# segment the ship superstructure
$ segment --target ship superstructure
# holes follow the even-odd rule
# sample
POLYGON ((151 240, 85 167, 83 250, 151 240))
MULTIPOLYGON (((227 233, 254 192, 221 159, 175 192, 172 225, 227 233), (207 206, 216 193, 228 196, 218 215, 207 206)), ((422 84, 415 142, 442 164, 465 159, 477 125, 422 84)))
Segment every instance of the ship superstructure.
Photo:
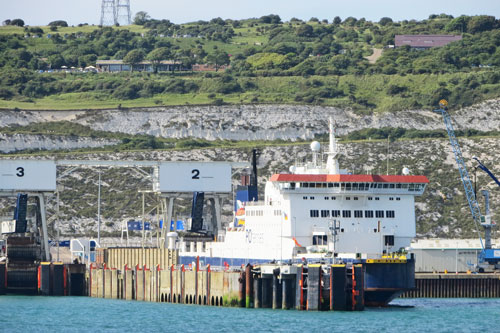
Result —
POLYGON ((234 223, 220 232, 215 242, 180 242, 179 257, 181 263, 188 264, 194 262, 198 256, 203 263, 218 266, 236 266, 248 264, 304 262, 345 263, 364 265, 365 301, 367 305, 384 305, 405 291, 415 287, 414 272, 414 258, 405 254, 416 233, 415 197, 422 195, 429 181, 425 176, 411 175, 408 168, 404 168, 401 175, 385 175, 351 174, 339 168, 338 158, 339 152, 332 122, 330 118, 329 133, 329 147, 324 164, 320 144, 316 142, 311 143, 312 159, 304 163, 295 163, 288 172, 275 174, 266 182, 264 199, 258 201, 255 164, 252 181, 237 188, 234 223))
MULTIPOLYGON (((203 246, 207 261, 217 265, 223 262, 234 265, 264 262, 272 260, 288 260, 306 258, 342 258, 379 259, 386 255, 405 250, 415 236, 415 221, 414 198, 422 194, 428 182, 427 177, 410 175, 407 169, 403 170, 404 175, 354 175, 339 169, 337 144, 332 121, 330 120, 329 148, 326 163, 322 161, 319 142, 311 143, 312 160, 303 164, 297 163, 291 167, 289 173, 273 174, 265 186, 264 200, 256 201, 238 202, 237 222, 225 230, 218 238, 218 242, 207 243, 203 246)), ((182 244, 181 255, 200 251, 196 244, 182 244)))

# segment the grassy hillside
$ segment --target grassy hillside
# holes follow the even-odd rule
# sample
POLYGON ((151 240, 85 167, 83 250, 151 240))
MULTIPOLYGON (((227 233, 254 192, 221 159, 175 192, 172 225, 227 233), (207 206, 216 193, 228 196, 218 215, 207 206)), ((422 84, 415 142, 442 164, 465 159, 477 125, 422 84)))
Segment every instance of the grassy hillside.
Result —
POLYGON ((247 77, 234 77, 227 75, 194 76, 178 78, 167 75, 157 75, 141 73, 103 74, 80 74, 74 75, 63 73, 28 74, 27 83, 13 85, 8 89, 26 92, 27 96, 17 96, 7 99, 0 99, 0 108, 39 109, 39 110, 90 109, 145 107, 166 105, 239 104, 263 103, 270 104, 317 104, 352 108, 361 112, 377 112, 424 108, 429 109, 435 106, 441 98, 448 98, 454 108, 470 105, 485 100, 500 97, 500 82, 495 71, 482 70, 476 72, 435 74, 389 75, 384 74, 331 76, 247 77))
POLYGON ((0 27, 0 108, 43 109, 76 109, 122 107, 141 107, 161 105, 266 103, 319 104, 348 107, 365 112, 393 111, 412 108, 433 107, 439 98, 449 98, 455 108, 500 96, 500 23, 492 16, 463 16, 456 18, 444 14, 431 16, 428 20, 394 22, 387 18, 374 22, 349 17, 344 20, 322 21, 313 18, 307 22, 294 19, 284 23, 276 14, 241 21, 216 19, 175 25, 167 20, 149 19, 136 26, 104 27, 83 25, 74 27, 0 27), (228 64, 232 67, 224 73, 196 73, 189 71, 169 73, 87 73, 58 71, 62 66, 80 68, 95 64, 98 59, 124 59, 129 62, 134 51, 140 58, 154 60, 159 55, 164 59, 180 61, 188 70, 194 63, 228 64), (394 44, 394 34, 462 34, 464 39, 441 48, 418 51, 405 47, 396 49, 386 48, 374 64, 366 59, 373 51, 394 44), (55 72, 38 73, 49 69, 55 72))

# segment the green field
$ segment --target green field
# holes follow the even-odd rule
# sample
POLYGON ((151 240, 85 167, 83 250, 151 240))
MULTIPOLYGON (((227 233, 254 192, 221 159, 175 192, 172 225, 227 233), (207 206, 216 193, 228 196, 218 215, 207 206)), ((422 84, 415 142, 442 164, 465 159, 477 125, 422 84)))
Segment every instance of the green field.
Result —
POLYGON ((382 112, 435 107, 438 99, 450 99, 450 108, 458 108, 500 97, 500 21, 487 15, 454 17, 441 13, 423 21, 406 20, 395 22, 386 18, 376 23, 351 17, 327 22, 316 20, 283 22, 276 14, 241 21, 216 19, 178 24, 163 20, 149 19, 139 25, 105 27, 84 25, 73 27, 59 27, 53 32, 48 26, 28 27, 0 26, 0 109, 51 109, 55 110, 147 107, 175 105, 209 105, 261 103, 322 105, 349 108, 361 113, 382 112), (187 70, 174 73, 66 73, 60 68, 82 68, 96 64, 97 60, 121 59, 126 63, 138 63, 143 60, 155 61, 155 51, 162 51, 161 59, 180 61, 187 70), (415 50, 408 47, 392 48, 395 34, 462 34, 463 40, 438 48, 415 50), (190 71, 192 64, 231 65, 225 73, 197 73, 190 71), (384 50, 374 64, 366 59, 375 47, 384 50))
POLYGON ((325 77, 321 76, 301 77, 271 77, 237 78, 233 81, 240 87, 252 87, 246 90, 242 88, 233 93, 220 93, 224 86, 220 78, 208 78, 197 75, 179 78, 168 75, 157 76, 138 73, 124 74, 115 77, 109 73, 72 75, 64 74, 40 74, 44 76, 57 76, 62 86, 80 85, 84 84, 91 88, 84 92, 73 92, 54 94, 39 98, 16 98, 9 100, 0 100, 0 108, 5 109, 59 110, 80 109, 102 109, 122 107, 127 108, 184 105, 235 104, 263 103, 268 104, 302 104, 304 99, 315 98, 310 104, 319 104, 327 106, 347 107, 360 112, 370 111, 381 112, 423 108, 431 108, 443 97, 440 93, 444 89, 451 92, 450 98, 453 104, 464 99, 464 105, 498 97, 500 90, 500 83, 480 85, 476 90, 463 93, 460 87, 462 82, 469 81, 482 82, 491 71, 486 70, 477 72, 434 75, 409 75, 403 76, 378 74, 361 76, 351 75, 325 77), (99 89, 112 79, 113 81, 124 79, 130 85, 142 87, 146 84, 156 84, 168 86, 175 83, 189 82, 196 85, 195 91, 183 93, 167 92, 129 99, 114 98, 113 89, 99 89), (403 92, 392 94, 388 87, 397 87, 403 92), (325 95, 332 91, 338 92, 340 96, 332 97, 325 95))

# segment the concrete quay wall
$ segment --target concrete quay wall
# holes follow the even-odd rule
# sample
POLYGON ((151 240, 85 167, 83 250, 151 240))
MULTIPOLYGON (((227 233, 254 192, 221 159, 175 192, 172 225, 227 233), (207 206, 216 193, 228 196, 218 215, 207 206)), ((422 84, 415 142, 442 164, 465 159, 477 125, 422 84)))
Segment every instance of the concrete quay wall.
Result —
POLYGON ((101 248, 97 250, 97 259, 96 263, 99 267, 105 265, 108 267, 117 268, 122 268, 126 265, 130 268, 137 266, 155 267, 159 265, 161 269, 166 269, 173 265, 177 264, 178 260, 178 251, 161 248, 142 248, 101 248))
POLYGON ((350 268, 343 265, 331 265, 324 271, 321 265, 284 265, 248 266, 230 270, 212 271, 210 265, 201 268, 198 263, 193 266, 173 265, 163 270, 158 264, 154 267, 140 266, 131 267, 124 265, 121 269, 92 265, 89 271, 89 296, 101 298, 121 299, 154 302, 162 302, 218 306, 257 308, 312 310, 336 310, 359 311, 364 309, 362 265, 354 265, 350 268))
POLYGON ((89 296, 100 298, 135 300, 141 301, 207 305, 220 306, 224 305, 228 306, 237 304, 240 271, 211 271, 209 267, 205 270, 185 269, 183 265, 179 266, 172 265, 166 269, 161 269, 158 264, 154 269, 146 266, 138 266, 131 268, 126 265, 120 270, 113 268, 104 267, 99 268, 93 265, 89 271, 89 296))

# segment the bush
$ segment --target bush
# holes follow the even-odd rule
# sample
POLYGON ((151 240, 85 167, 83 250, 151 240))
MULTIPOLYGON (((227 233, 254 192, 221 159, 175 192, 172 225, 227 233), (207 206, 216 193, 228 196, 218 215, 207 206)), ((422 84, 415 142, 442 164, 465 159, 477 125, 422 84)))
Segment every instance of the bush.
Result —
POLYGON ((165 88, 165 92, 176 93, 184 94, 186 93, 195 92, 199 89, 198 85, 193 82, 180 79, 175 79, 168 81, 165 88))
POLYGON ((393 96, 407 91, 409 89, 406 87, 395 84, 392 84, 388 86, 387 90, 387 94, 393 96))
POLYGON ((177 142, 176 141, 175 147, 178 148, 198 148, 207 147, 211 146, 211 143, 207 142, 206 140, 196 139, 184 139, 186 140, 181 140, 177 142))
POLYGON ((0 87, 0 99, 8 100, 11 99, 14 95, 14 94, 10 89, 6 88, 0 87))
POLYGON ((139 98, 140 97, 139 93, 142 87, 138 84, 131 83, 133 84, 123 85, 116 89, 112 95, 114 99, 122 99, 126 100, 139 98))
POLYGON ((48 24, 48 25, 52 27, 52 26, 59 27, 68 27, 68 23, 66 21, 62 20, 55 20, 57 21, 53 21, 48 24))
POLYGON ((259 21, 262 23, 271 24, 278 24, 282 23, 279 15, 269 14, 271 15, 262 16, 259 21))
POLYGON ((21 19, 14 19, 10 21, 9 25, 23 27, 25 24, 23 20, 21 19))
POLYGON ((31 33, 38 34, 42 34, 44 33, 43 29, 42 29, 39 27, 32 27, 27 30, 31 33))
POLYGON ((217 80, 216 85, 216 92, 224 94, 228 94, 233 93, 240 92, 242 89, 239 83, 231 76, 226 74, 217 80))
POLYGON ((213 103, 215 105, 220 106, 225 104, 224 100, 222 98, 218 98, 214 100, 213 103))

